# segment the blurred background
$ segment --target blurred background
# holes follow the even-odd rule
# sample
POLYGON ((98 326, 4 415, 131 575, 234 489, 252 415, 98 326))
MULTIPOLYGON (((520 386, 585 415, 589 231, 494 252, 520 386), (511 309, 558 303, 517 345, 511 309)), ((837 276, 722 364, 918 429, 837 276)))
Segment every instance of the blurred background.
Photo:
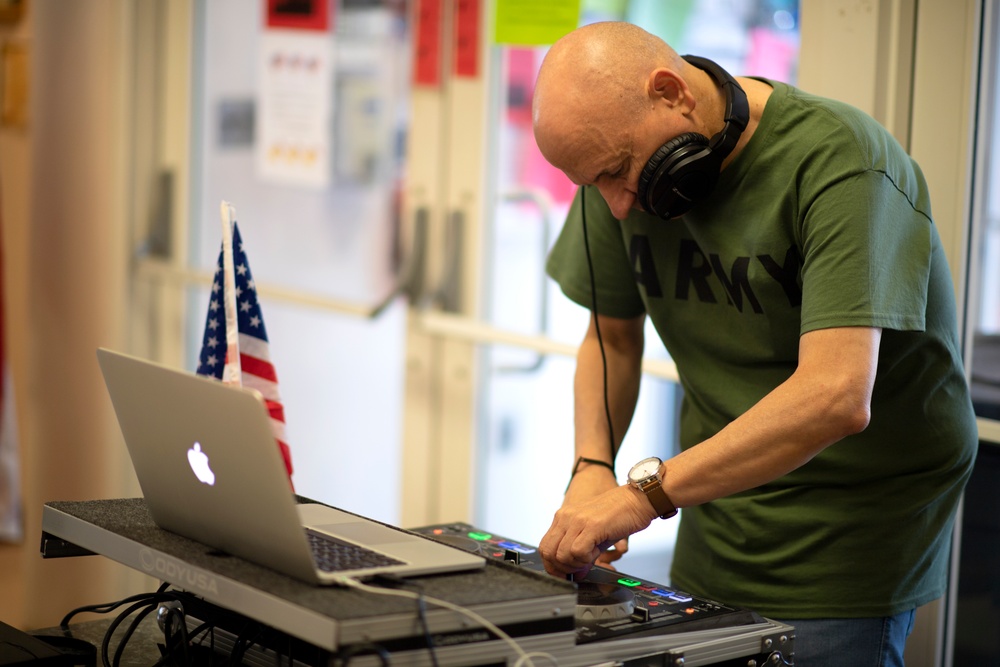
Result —
MULTIPOLYGON (((1000 225, 994 193, 996 18, 990 2, 764 0, 580 0, 539 3, 493 0, 326 0, 287 4, 277 0, 0 0, 0 224, 2 231, 4 406, 0 452, 0 621, 27 628, 54 625, 71 606, 114 599, 151 586, 143 577, 98 557, 44 562, 38 555, 41 506, 48 501, 140 495, 94 357, 96 346, 111 347, 192 371, 197 366, 212 274, 220 248, 219 202, 232 202, 258 289, 285 408, 296 492, 404 527, 458 519, 524 542, 537 544, 559 504, 572 462, 572 358, 589 314, 566 300, 544 275, 543 262, 573 195, 573 185, 543 161, 532 139, 530 110, 534 78, 549 43, 577 25, 604 20, 629 20, 666 39, 677 51, 710 57, 732 73, 780 80, 860 106, 886 125, 920 162, 932 187, 936 218, 955 275, 983 444, 972 492, 994 484, 1000 428, 1000 274, 1000 225)), ((971 656, 997 655, 997 641, 962 629, 997 621, 997 501, 989 494, 967 514, 951 599, 927 611, 921 653, 950 660, 956 635, 971 656)), ((651 333, 639 407, 618 458, 619 477, 640 457, 674 452, 678 392, 672 363, 651 333)), ((664 522, 634 538, 622 570, 667 583, 676 523, 664 522)))

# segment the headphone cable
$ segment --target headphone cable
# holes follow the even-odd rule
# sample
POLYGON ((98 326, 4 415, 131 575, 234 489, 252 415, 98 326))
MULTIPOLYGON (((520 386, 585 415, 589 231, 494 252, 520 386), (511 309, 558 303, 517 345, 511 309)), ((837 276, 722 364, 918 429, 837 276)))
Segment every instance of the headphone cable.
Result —
POLYGON ((581 186, 580 190, 581 202, 581 211, 583 234, 590 279, 591 295, 591 307, 593 315, 595 331, 597 336, 602 361, 603 379, 603 396, 605 413, 609 432, 609 444, 612 468, 616 457, 616 452, 614 431, 609 403, 608 380, 608 364, 598 318, 598 313, 595 275, 589 242, 586 218, 586 207, 585 198, 586 186, 581 186))

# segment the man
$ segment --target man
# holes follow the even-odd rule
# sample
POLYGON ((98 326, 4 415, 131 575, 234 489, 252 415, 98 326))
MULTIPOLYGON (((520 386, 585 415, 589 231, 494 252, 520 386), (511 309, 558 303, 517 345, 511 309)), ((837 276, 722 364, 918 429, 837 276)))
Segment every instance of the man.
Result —
POLYGON ((761 612, 797 626, 796 665, 899 665, 915 608, 943 595, 955 511, 974 458, 977 434, 959 351, 953 290, 920 169, 879 124, 857 110, 769 80, 730 77, 711 63, 683 59, 665 43, 631 24, 603 23, 580 28, 552 46, 538 74, 533 108, 535 137, 544 157, 581 187, 547 267, 568 297, 595 311, 578 354, 575 394, 576 465, 562 506, 539 547, 549 573, 578 576, 625 553, 627 536, 682 507, 671 583, 683 590, 761 612), (611 464, 634 409, 639 389, 644 322, 648 315, 675 362, 685 394, 681 414, 681 454, 636 473, 642 484, 617 485, 611 464), (660 187, 661 163, 690 144, 708 155, 692 180, 684 174, 686 158, 677 160, 677 182, 660 187))

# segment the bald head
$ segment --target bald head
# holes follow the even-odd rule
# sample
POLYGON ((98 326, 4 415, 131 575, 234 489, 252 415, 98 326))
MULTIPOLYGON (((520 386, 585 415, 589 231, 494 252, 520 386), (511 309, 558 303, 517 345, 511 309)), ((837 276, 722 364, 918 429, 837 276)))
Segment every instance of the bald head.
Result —
POLYGON ((562 88, 584 88, 576 92, 605 95, 611 93, 636 97, 636 87, 641 87, 650 70, 661 66, 677 69, 683 67, 684 62, 673 49, 662 40, 633 24, 622 22, 603 22, 584 26, 564 36, 551 47, 542 65, 536 84, 536 102, 540 93, 547 93, 550 85, 554 83, 562 88), (576 74, 575 78, 567 77, 576 74))
POLYGON ((632 24, 621 22, 603 22, 582 27, 563 37, 552 46, 543 62, 537 78, 533 102, 533 118, 536 140, 543 154, 551 161, 557 150, 563 150, 582 133, 591 134, 605 124, 620 127, 634 122, 647 106, 648 97, 646 86, 649 73, 658 68, 668 68, 678 72, 683 71, 687 64, 672 48, 659 38, 632 24))

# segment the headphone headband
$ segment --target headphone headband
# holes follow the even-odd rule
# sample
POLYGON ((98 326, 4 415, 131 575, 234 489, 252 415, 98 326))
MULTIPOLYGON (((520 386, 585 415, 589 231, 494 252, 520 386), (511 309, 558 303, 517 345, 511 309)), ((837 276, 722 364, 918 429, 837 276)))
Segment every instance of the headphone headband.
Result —
POLYGON ((708 73, 725 92, 726 106, 724 117, 725 124, 722 130, 713 137, 709 144, 714 153, 718 153, 719 164, 729 155, 736 145, 749 120, 749 107, 746 95, 742 88, 733 76, 713 61, 699 56, 685 55, 683 59, 690 64, 708 73))

